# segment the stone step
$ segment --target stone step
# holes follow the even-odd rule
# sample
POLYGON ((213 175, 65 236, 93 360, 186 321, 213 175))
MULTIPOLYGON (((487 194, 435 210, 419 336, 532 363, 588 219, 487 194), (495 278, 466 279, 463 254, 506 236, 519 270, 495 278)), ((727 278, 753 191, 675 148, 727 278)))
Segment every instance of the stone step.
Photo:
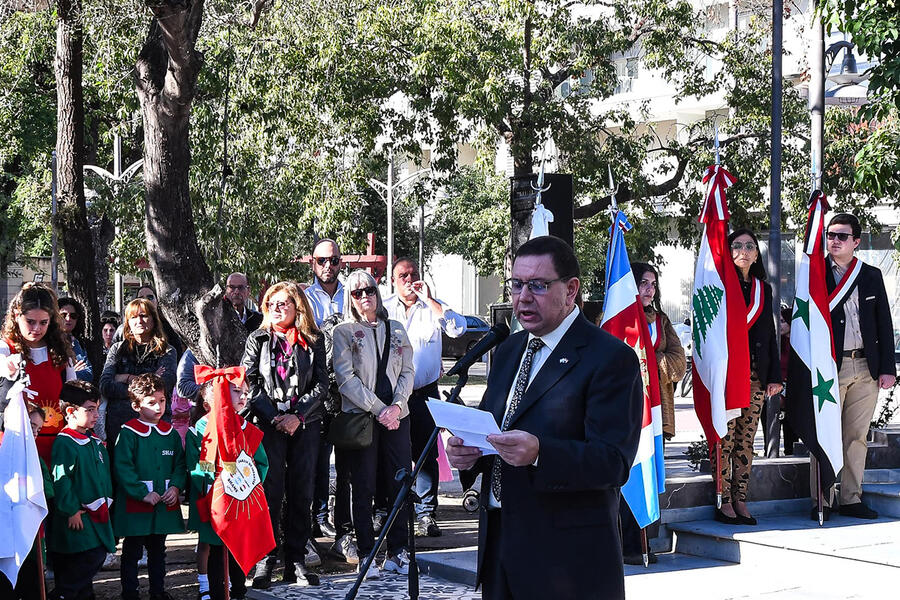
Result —
POLYGON ((863 500, 868 506, 883 516, 888 517, 900 518, 900 482, 896 481, 881 483, 863 483, 863 500))
POLYGON ((884 576, 895 582, 900 575, 900 521, 883 518, 867 521, 835 515, 821 527, 806 514, 767 517, 758 516, 758 526, 725 525, 712 520, 672 523, 667 526, 675 533, 674 552, 734 563, 749 564, 776 569, 788 564, 793 568, 817 564, 817 572, 825 573, 831 568, 844 568, 848 561, 874 566, 884 571, 884 576))
POLYGON ((866 469, 864 473, 863 483, 900 483, 900 469, 866 469))

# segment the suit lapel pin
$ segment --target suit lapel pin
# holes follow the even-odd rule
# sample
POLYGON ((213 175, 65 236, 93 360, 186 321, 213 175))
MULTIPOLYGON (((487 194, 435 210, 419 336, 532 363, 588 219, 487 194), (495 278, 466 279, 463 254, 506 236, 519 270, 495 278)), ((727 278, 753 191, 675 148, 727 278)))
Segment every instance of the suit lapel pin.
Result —
POLYGON ((559 359, 559 363, 562 364, 566 364, 570 361, 567 360, 569 359, 564 357, 559 359))

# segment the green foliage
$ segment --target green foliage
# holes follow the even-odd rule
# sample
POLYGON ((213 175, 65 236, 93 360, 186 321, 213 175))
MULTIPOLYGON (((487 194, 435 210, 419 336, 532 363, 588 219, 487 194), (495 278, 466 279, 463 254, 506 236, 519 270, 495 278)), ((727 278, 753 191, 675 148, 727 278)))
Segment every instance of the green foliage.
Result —
POLYGON ((878 64, 869 72, 869 95, 870 103, 864 110, 867 116, 883 118, 890 112, 896 113, 897 108, 900 104, 900 38, 900 7, 895 0, 826 0, 820 3, 828 29, 834 28, 849 35, 858 52, 877 60, 878 64))

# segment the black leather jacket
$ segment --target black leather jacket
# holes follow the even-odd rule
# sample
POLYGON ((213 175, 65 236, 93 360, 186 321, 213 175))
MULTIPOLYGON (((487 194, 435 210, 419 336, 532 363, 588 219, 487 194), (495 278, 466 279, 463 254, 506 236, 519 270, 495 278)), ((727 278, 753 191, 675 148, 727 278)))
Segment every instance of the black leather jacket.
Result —
MULTIPOLYGON (((246 370, 246 378, 250 393, 250 407, 252 415, 260 422, 270 424, 277 416, 287 413, 279 410, 272 398, 276 381, 271 366, 272 333, 266 329, 260 329, 248 334, 242 364, 246 370)), ((300 346, 295 346, 293 355, 300 380, 301 395, 290 413, 299 417, 304 425, 321 419, 323 412, 322 404, 328 391, 329 380, 326 365, 326 358, 324 338, 320 335, 310 349, 305 352, 300 346), (303 352, 308 353, 310 368, 301 368, 300 357, 303 352)))

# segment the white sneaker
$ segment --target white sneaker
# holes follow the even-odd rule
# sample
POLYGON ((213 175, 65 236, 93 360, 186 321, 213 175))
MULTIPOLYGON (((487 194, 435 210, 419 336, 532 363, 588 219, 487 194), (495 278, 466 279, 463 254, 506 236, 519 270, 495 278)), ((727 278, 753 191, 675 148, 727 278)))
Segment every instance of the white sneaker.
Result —
POLYGON ((108 553, 100 570, 107 571, 116 571, 120 569, 120 560, 119 556, 115 552, 111 553, 108 553))
POLYGON ((146 549, 143 550, 142 556, 137 563, 139 568, 143 568, 147 567, 147 553, 146 549))
POLYGON ((409 572, 409 565, 410 563, 408 553, 406 549, 402 550, 395 556, 388 554, 382 566, 382 570, 389 572, 394 572, 403 575, 407 575, 409 572))
POLYGON ((358 548, 351 534, 345 534, 336 541, 332 547, 332 552, 339 556, 348 564, 359 564, 358 548))
POLYGON ((322 561, 315 544, 312 540, 308 540, 306 547, 306 553, 304 563, 306 567, 316 567, 321 565, 322 561))
MULTIPOLYGON (((373 562, 370 566, 365 575, 364 580, 376 580, 380 579, 381 572, 373 562)), ((362 567, 362 564, 359 564, 357 568, 357 573, 361 571, 362 567)))

